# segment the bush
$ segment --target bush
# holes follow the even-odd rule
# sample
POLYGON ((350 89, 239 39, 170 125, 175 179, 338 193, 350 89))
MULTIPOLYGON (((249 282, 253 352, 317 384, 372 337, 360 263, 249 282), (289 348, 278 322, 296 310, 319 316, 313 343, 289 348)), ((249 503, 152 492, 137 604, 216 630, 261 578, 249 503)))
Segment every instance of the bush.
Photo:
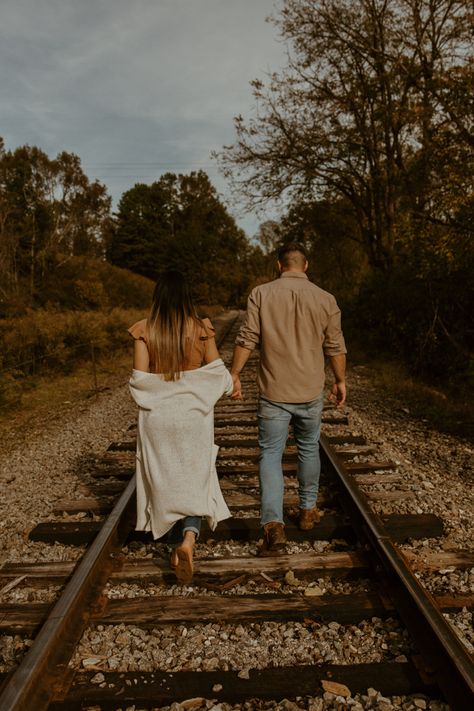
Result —
POLYGON ((137 320, 144 317, 146 312, 142 310, 116 308, 109 311, 84 311, 54 312, 43 310, 31 311, 23 317, 0 320, 0 401, 13 402, 21 396, 20 382, 26 377, 51 373, 71 373, 77 364, 91 359, 93 347, 95 356, 111 353, 122 348, 130 348, 130 337, 126 329, 137 320))
POLYGON ((151 280, 121 268, 115 267, 101 259, 85 257, 69 257, 52 261, 45 266, 45 271, 40 290, 31 296, 28 283, 20 283, 15 294, 8 299, 0 302, 0 318, 16 317, 27 313, 28 309, 39 308, 62 311, 69 310, 77 310, 81 311, 117 308, 130 309, 147 309, 151 301, 154 285, 151 280))
POLYGON ((73 257, 56 264, 50 272, 50 276, 46 277, 37 301, 42 306, 52 306, 63 309, 93 310, 107 308, 148 308, 153 292, 154 284, 151 280, 121 268, 115 267, 102 260, 83 257, 73 257))
POLYGON ((465 386, 472 387, 473 359, 473 333, 470 321, 474 304, 466 288, 468 274, 421 275, 409 264, 397 267, 389 276, 373 275, 366 283, 353 307, 345 314, 350 325, 347 332, 352 330, 356 340, 361 340, 367 351, 406 363, 411 372, 434 382, 442 383, 462 381, 465 386))

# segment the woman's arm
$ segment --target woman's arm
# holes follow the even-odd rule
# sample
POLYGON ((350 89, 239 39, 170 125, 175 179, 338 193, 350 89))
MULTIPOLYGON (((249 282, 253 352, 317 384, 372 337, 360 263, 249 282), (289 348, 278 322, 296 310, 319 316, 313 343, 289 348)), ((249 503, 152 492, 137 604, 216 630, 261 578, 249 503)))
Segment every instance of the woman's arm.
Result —
POLYGON ((220 358, 220 355, 216 345, 215 338, 210 336, 205 342, 204 358, 204 362, 207 364, 215 360, 220 358))
POLYGON ((145 372, 149 372, 149 357, 148 350, 146 344, 143 340, 137 339, 134 342, 134 347, 133 368, 145 372))

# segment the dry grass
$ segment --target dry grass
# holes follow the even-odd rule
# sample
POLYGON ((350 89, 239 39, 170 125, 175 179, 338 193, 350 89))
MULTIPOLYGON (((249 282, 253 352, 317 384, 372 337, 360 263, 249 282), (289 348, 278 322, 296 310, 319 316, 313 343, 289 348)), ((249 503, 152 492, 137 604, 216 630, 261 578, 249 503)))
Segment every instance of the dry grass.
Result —
MULTIPOLYGON (((405 409, 410 415, 426 422, 440 431, 459 436, 472 440, 474 436, 474 423, 470 401, 469 392, 459 392, 455 387, 451 389, 433 386, 416 379, 409 374, 402 364, 380 360, 369 360, 363 364, 370 369, 372 383, 376 389, 390 397, 399 401, 401 409, 405 409)), ((360 364, 365 361, 359 352, 357 360, 360 364)))
MULTIPOLYGON (((29 431, 33 428, 44 428, 49 423, 60 419, 63 414, 89 402, 91 398, 99 397, 102 392, 125 384, 128 380, 132 365, 133 341, 126 334, 125 326, 145 316, 147 311, 115 309, 116 323, 114 327, 118 331, 123 331, 124 340, 115 339, 116 345, 112 350, 99 352, 96 357, 95 373, 90 351, 87 351, 87 359, 68 364, 74 371, 63 374, 53 371, 45 372, 45 374, 22 378, 15 382, 15 396, 0 405, 0 436, 3 442, 27 440, 29 431)), ((223 313, 224 308, 204 306, 198 309, 212 319, 223 313)), ((91 320, 106 318, 99 312, 92 316, 91 320)))
POLYGON ((94 312, 52 312, 41 310, 32 312, 21 318, 2 320, 0 324, 2 357, 8 360, 9 353, 19 367, 0 371, 0 435, 4 443, 25 441, 32 428, 43 429, 82 402, 86 403, 89 398, 99 396, 103 389, 112 388, 126 381, 132 362, 132 340, 127 333, 128 326, 144 316, 143 310, 133 309, 114 309, 94 312), (36 367, 21 365, 21 361, 30 361, 32 355, 35 361, 36 367))
POLYGON ((60 419, 66 413, 88 403, 92 398, 99 397, 102 392, 125 384, 131 371, 132 359, 132 343, 129 350, 119 350, 108 356, 101 356, 96 363, 96 375, 95 379, 92 362, 85 362, 77 366, 73 373, 65 375, 51 374, 26 380, 20 400, 0 408, 0 436, 3 442, 14 439, 20 441, 26 440, 31 429, 36 428, 45 428, 48 424, 60 419))

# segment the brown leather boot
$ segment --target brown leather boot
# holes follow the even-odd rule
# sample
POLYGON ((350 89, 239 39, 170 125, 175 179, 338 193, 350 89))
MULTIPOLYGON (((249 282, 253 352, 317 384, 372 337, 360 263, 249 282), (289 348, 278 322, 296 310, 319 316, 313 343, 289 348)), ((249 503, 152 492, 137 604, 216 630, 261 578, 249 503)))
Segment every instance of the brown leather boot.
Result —
POLYGON ((265 556, 278 555, 285 552, 285 548, 287 540, 283 524, 278 522, 270 522, 265 524, 263 530, 263 543, 259 553, 260 556, 265 556))
POLYGON ((299 528, 302 530, 308 530, 312 529, 315 523, 319 523, 321 516, 321 512, 315 507, 311 509, 299 509, 299 528))

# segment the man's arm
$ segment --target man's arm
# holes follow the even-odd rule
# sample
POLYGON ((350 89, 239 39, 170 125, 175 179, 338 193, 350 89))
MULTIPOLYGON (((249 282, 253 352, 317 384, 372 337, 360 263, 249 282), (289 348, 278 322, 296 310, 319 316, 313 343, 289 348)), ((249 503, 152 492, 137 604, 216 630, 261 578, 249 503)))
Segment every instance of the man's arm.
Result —
POLYGON ((242 399, 242 392, 240 378, 240 373, 244 367, 252 351, 249 349, 239 345, 236 345, 234 349, 232 366, 231 369, 231 373, 234 385, 234 389, 231 397, 234 399, 242 399))
POLYGON ((257 286, 250 294, 247 301, 247 308, 244 322, 236 339, 236 344, 234 350, 231 372, 234 384, 234 389, 232 395, 232 399, 242 399, 242 390, 239 376, 251 353, 258 345, 260 341, 259 295, 257 286))
POLYGON ((345 380, 346 358, 346 354, 335 355, 329 356, 329 362, 335 378, 335 382, 332 387, 329 399, 336 401, 336 407, 343 405, 346 400, 346 384, 345 380))

